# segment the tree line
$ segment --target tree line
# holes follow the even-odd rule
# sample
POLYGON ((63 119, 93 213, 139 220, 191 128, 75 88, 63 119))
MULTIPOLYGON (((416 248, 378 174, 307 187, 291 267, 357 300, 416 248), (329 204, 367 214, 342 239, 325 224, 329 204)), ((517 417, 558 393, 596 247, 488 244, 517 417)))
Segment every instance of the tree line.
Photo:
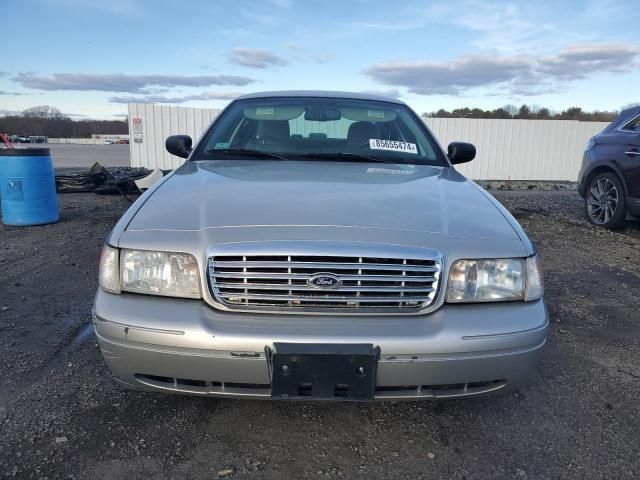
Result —
POLYGON ((618 111, 598 111, 588 112, 583 110, 579 107, 572 107, 557 113, 547 108, 534 105, 523 105, 519 107, 512 105, 507 105, 493 110, 485 110, 478 108, 458 108, 451 111, 441 109, 435 112, 428 112, 423 114, 423 117, 450 118, 471 118, 494 119, 528 119, 551 120, 570 120, 602 122, 610 122, 618 116, 618 111))
MULTIPOLYGON (((62 113, 59 109, 46 105, 41 105, 24 110, 21 114, 0 117, 0 132, 13 135, 38 136, 44 136, 56 138, 90 138, 92 134, 106 134, 115 135, 128 133, 128 120, 83 120, 75 121, 62 113)), ((485 110, 478 108, 458 108, 450 111, 443 109, 433 112, 423 113, 423 117, 452 118, 513 119, 568 120, 609 122, 615 119, 618 111, 599 111, 587 112, 578 107, 572 107, 557 113, 547 108, 534 105, 523 105, 519 107, 512 105, 507 105, 493 110, 485 110)))
POLYGON ((124 120, 83 120, 75 121, 62 113, 57 108, 45 105, 30 108, 17 115, 12 115, 0 117, 0 132, 12 135, 37 136, 45 136, 55 138, 90 138, 92 134, 106 134, 115 135, 128 133, 128 122, 124 120))

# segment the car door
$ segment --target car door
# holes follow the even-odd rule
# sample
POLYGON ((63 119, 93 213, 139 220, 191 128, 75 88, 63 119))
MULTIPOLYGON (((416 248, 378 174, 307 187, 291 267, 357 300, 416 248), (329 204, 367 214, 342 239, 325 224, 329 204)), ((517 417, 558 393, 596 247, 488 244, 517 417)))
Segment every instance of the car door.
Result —
POLYGON ((616 159, 619 164, 620 170, 624 177, 627 189, 627 195, 636 199, 640 199, 640 115, 638 115, 619 127, 617 132, 619 141, 618 148, 619 154, 616 159))

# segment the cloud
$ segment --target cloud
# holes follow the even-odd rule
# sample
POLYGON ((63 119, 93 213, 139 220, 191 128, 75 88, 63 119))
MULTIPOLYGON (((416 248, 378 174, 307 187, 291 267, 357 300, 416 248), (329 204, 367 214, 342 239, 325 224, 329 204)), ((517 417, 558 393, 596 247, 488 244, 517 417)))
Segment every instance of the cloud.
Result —
POLYGON ((479 87, 494 87, 514 95, 534 95, 556 91, 572 80, 583 79, 596 74, 629 72, 639 68, 640 48, 633 45, 603 43, 575 45, 568 46, 554 56, 520 55, 503 56, 495 55, 471 55, 458 58, 448 62, 419 61, 392 61, 375 64, 365 70, 365 74, 382 84, 396 87, 400 86, 408 88, 410 92, 422 95, 460 95, 468 90, 479 87))
POLYGON ((558 35, 566 36, 569 32, 556 29, 547 22, 549 18, 544 11, 534 4, 529 5, 510 2, 499 3, 485 0, 453 0, 448 2, 435 4, 424 10, 425 18, 445 24, 457 26, 476 33, 476 37, 471 40, 471 44, 482 49, 506 52, 513 52, 514 48, 522 48, 527 45, 538 46, 546 40, 542 32, 549 34, 548 30, 553 29, 555 42, 559 40, 558 35))
POLYGON ((8 72, 0 71, 0 77, 8 76, 9 75, 8 72))
POLYGON ((556 56, 543 58, 539 61, 541 73, 568 80, 582 79, 592 74, 603 72, 620 73, 631 71, 639 66, 637 61, 640 56, 640 47, 622 44, 584 44, 570 46, 564 49, 556 56))
POLYGON ((23 113, 21 111, 17 111, 4 109, 0 109, 0 116, 21 115, 19 114, 23 113))
POLYGON ((203 92, 205 93, 171 97, 160 95, 130 96, 118 96, 109 98, 109 102, 114 103, 164 103, 175 104, 184 103, 188 101, 224 100, 231 100, 243 94, 239 92, 203 92))
POLYGON ((0 95, 7 96, 17 96, 26 95, 23 93, 15 92, 1 91, 0 90, 0 95))
POLYGON ((164 87, 169 88, 178 86, 197 87, 216 85, 224 85, 243 86, 255 82, 255 80, 244 76, 226 75, 208 75, 194 76, 172 75, 137 75, 115 74, 83 74, 61 73, 46 77, 28 73, 21 73, 11 79, 26 88, 51 91, 63 90, 86 91, 97 91, 139 93, 149 93, 149 87, 164 87))
POLYGON ((444 2, 398 2, 392 9, 393 15, 387 15, 381 20, 380 12, 366 14, 354 21, 347 21, 346 28, 374 32, 378 35, 388 32, 410 31, 414 32, 445 29, 464 38, 464 43, 485 52, 498 52, 504 54, 539 52, 556 49, 558 45, 588 41, 592 41, 607 32, 609 19, 626 18, 630 24, 635 18, 629 18, 629 4, 607 0, 586 0, 577 10, 572 2, 555 2, 552 9, 540 7, 539 2, 480 0, 448 0, 444 2))
POLYGON ((453 61, 444 63, 425 61, 395 61, 376 64, 367 69, 365 73, 381 84, 407 87, 410 92, 424 95, 441 94, 458 95, 465 89, 478 86, 490 85, 509 81, 528 72, 530 67, 526 60, 512 57, 468 56, 453 61))
POLYGON ((369 90, 362 90, 361 93, 375 95, 397 98, 401 97, 401 93, 398 89, 394 88, 387 88, 389 89, 369 90))
POLYGON ((283 66, 289 63, 287 60, 266 49, 234 48, 230 55, 230 62, 247 67, 263 69, 273 66, 283 66))

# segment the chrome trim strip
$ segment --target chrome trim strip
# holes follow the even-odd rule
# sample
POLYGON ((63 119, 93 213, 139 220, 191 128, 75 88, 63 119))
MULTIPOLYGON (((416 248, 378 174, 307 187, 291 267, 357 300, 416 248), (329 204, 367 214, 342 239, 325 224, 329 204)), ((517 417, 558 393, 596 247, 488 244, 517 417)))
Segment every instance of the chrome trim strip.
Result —
MULTIPOLYGON (((246 261, 210 261, 209 266, 210 271, 214 271, 215 267, 240 268, 248 267, 255 268, 281 268, 312 269, 316 270, 321 269, 331 270, 332 269, 345 270, 349 269, 376 270, 431 272, 437 272, 437 269, 433 267, 413 265, 386 264, 372 263, 348 263, 350 262, 341 263, 303 262, 253 261, 248 260, 246 261)), ((324 256, 322 255, 311 255, 308 256, 324 256)), ((427 260, 436 260, 434 259, 424 259, 427 260)), ((364 259, 369 257, 360 257, 364 259)))
POLYGON ((175 335, 185 335, 185 331, 173 330, 169 330, 138 326, 116 322, 109 320, 104 319, 100 317, 94 313, 93 316, 94 320, 95 320, 121 328, 148 332, 164 334, 175 335))
MULTIPOLYGON (((435 275, 423 276, 380 275, 339 275, 343 281, 378 281, 385 282, 394 281, 417 282, 431 282, 435 280, 435 275)), ((306 281, 309 277, 309 274, 283 273, 242 273, 226 272, 223 278, 258 279, 283 279, 302 280, 306 281)))
MULTIPOLYGON (((431 287, 411 286, 408 285, 403 287, 353 286, 343 286, 339 287, 339 292, 350 292, 367 291, 385 293, 414 291, 419 292, 432 292, 435 290, 431 287)), ((272 290, 295 291, 318 292, 329 292, 332 290, 326 289, 321 289, 317 287, 310 287, 306 285, 266 284, 267 283, 251 285, 250 289, 255 290, 272 290), (316 288, 311 291, 310 288, 316 288)), ((215 285, 219 289, 224 289, 243 290, 247 289, 247 284, 241 283, 226 283, 219 282, 215 285)), ((343 297, 350 299, 355 297, 343 297)), ((318 297, 308 297, 314 299, 318 297)))
POLYGON ((549 322, 547 321, 546 323, 538 327, 530 329, 519 331, 508 332, 504 333, 500 333, 485 335, 466 336, 460 337, 464 340, 483 340, 487 339, 503 337, 524 334, 539 331, 548 328, 549 322))

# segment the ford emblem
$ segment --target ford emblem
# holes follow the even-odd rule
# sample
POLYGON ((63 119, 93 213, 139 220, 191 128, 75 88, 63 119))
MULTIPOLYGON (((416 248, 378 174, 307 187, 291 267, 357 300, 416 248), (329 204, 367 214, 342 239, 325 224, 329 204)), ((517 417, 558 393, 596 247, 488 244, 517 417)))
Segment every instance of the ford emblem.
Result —
POLYGON ((333 289, 338 287, 342 284, 342 280, 338 276, 331 273, 316 273, 309 278, 307 282, 310 287, 314 288, 329 289, 333 289))

